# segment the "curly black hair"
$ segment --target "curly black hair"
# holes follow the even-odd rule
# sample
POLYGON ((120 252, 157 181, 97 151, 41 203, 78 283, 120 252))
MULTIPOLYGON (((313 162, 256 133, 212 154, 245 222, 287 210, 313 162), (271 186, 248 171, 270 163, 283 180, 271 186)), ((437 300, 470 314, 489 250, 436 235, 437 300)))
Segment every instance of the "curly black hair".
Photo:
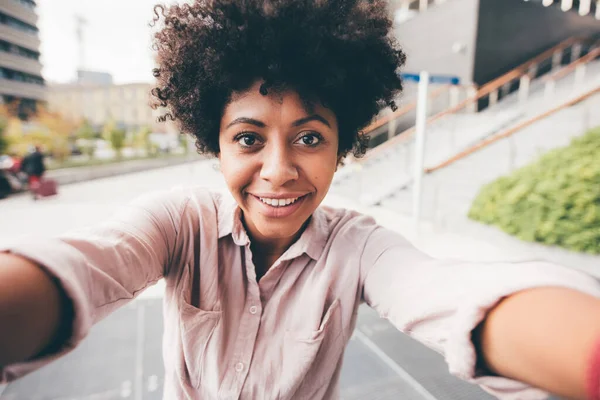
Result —
POLYGON ((308 106, 317 102, 331 109, 337 117, 339 129, 339 155, 343 156, 353 149, 355 156, 364 155, 369 137, 361 132, 385 106, 396 108, 393 100, 402 89, 399 71, 405 60, 405 55, 390 34, 391 26, 386 0, 197 0, 191 4, 155 6, 152 26, 160 22, 161 28, 154 35, 153 49, 157 51, 158 68, 153 71, 158 82, 152 91, 152 108, 166 107, 168 111, 161 119, 177 121, 182 131, 194 135, 198 152, 219 155, 219 127, 222 114, 233 93, 246 90, 257 81, 263 81, 259 91, 265 96, 269 90, 294 89, 308 106))

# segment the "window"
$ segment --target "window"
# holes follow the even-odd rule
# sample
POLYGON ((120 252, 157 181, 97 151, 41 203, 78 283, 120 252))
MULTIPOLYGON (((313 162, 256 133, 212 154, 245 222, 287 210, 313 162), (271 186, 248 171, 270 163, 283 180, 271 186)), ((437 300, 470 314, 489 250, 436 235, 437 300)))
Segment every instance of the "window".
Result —
POLYGON ((35 1, 31 0, 13 0, 13 2, 17 3, 23 6, 33 10, 35 9, 36 5, 35 1))
POLYGON ((9 53, 36 60, 39 60, 40 54, 39 52, 36 52, 19 46, 0 39, 0 52, 9 53))
POLYGON ((31 83, 44 86, 44 82, 43 78, 38 76, 25 73, 6 68, 0 68, 0 77, 10 80, 27 83, 31 83))
POLYGON ((32 25, 26 23, 8 15, 0 12, 0 23, 22 31, 26 32, 30 34, 37 35, 38 31, 38 28, 32 25))

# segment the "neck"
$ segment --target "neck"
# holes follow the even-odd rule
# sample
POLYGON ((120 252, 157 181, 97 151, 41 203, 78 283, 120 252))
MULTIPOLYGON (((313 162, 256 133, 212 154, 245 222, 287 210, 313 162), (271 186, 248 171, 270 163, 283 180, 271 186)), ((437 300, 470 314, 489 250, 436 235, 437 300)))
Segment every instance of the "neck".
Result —
POLYGON ((256 269, 257 279, 260 279, 270 268, 301 235, 307 225, 306 223, 293 235, 289 237, 285 237, 271 238, 263 236, 253 225, 242 218, 242 221, 245 227, 251 243, 251 249, 253 257, 253 262, 256 269))

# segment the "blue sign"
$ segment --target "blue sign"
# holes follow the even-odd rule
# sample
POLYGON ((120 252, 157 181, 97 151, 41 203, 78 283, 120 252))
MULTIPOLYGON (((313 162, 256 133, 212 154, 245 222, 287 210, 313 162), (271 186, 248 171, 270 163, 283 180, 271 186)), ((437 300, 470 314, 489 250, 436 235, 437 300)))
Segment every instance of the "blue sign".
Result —
MULTIPOLYGON (((430 75, 429 82, 436 84, 445 84, 458 85, 461 79, 455 76, 441 75, 430 75)), ((409 81, 420 82, 420 75, 418 74, 406 73, 402 73, 401 76, 404 80, 409 81)))

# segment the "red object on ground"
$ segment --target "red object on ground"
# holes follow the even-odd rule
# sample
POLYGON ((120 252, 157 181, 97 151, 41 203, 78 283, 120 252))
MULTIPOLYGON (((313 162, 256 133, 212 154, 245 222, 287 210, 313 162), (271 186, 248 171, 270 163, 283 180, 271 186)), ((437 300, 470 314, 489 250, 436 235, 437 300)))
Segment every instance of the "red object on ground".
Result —
POLYGON ((32 188, 32 190, 40 184, 40 177, 38 176, 30 175, 28 178, 28 183, 30 188, 32 188))
POLYGON ((590 358, 588 371, 587 382, 587 395, 588 399, 593 400, 600 400, 600 340, 598 340, 592 353, 590 358))
MULTIPOLYGON (((37 195, 42 197, 46 197, 55 195, 58 193, 57 186, 58 186, 56 181, 52 179, 42 179, 38 178, 37 183, 32 186, 30 186, 33 192, 37 195)), ((30 180, 30 185, 32 185, 31 178, 30 180)))

